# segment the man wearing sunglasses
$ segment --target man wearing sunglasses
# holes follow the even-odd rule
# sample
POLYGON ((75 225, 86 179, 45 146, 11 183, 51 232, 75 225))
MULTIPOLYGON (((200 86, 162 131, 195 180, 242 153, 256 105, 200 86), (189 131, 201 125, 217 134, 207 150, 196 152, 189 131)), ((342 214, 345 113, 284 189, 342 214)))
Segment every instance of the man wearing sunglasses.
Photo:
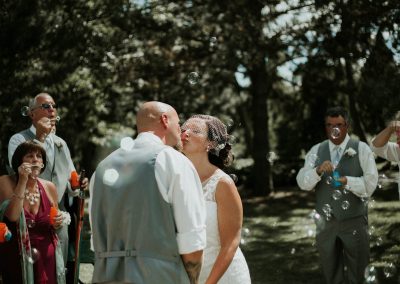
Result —
MULTIPOLYGON (((9 142, 8 149, 8 155, 11 166, 11 158, 17 146, 27 140, 32 140, 36 141, 42 145, 46 152, 47 160, 47 166, 44 172, 39 177, 54 182, 57 188, 59 201, 58 205, 60 210, 69 212, 74 222, 74 212, 73 207, 77 200, 78 190, 72 190, 70 182, 70 173, 75 170, 67 144, 62 138, 56 135, 57 110, 57 106, 52 97, 46 93, 39 93, 29 102, 29 116, 32 122, 30 128, 24 130, 12 136, 9 142)), ((62 247, 64 262, 67 267, 67 283, 73 283, 74 276, 70 274, 73 270, 74 264, 74 245, 75 240, 74 223, 69 226, 65 225, 58 230, 57 233, 62 247)), ((82 183, 82 189, 87 189, 89 179, 85 178, 82 183)))

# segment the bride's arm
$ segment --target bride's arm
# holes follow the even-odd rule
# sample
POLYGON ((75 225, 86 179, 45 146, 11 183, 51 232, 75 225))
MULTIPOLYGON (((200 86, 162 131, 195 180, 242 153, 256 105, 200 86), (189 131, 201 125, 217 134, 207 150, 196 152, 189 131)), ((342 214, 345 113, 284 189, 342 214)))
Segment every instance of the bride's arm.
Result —
POLYGON ((228 268, 235 254, 240 242, 241 230, 243 218, 243 210, 240 196, 233 181, 223 178, 219 182, 217 186, 215 197, 217 204, 217 210, 221 248, 208 278, 205 284, 216 284, 228 268))

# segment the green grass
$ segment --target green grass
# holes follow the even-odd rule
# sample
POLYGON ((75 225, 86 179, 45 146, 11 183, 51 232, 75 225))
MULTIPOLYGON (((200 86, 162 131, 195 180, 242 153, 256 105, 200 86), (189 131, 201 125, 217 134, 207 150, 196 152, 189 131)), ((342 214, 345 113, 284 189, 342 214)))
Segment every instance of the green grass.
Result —
MULTIPOLYGON (((253 284, 299 284, 303 283, 320 284, 324 282, 318 263, 318 257, 315 245, 315 237, 308 234, 315 228, 309 215, 314 207, 314 193, 300 191, 297 187, 281 189, 276 193, 267 198, 254 198, 243 200, 244 212, 244 228, 248 229, 249 233, 244 233, 244 242, 241 246, 249 266, 253 284)), ((379 283, 400 283, 400 203, 397 190, 397 184, 390 184, 376 191, 370 204, 369 217, 370 228, 374 231, 371 237, 371 263, 376 269, 379 283), (388 278, 383 274, 384 270, 391 262, 397 270, 396 274, 388 278)), ((83 263, 91 263, 93 259, 93 254, 89 249, 89 230, 86 217, 85 222, 81 255, 83 263)))
MULTIPOLYGON (((303 192, 294 187, 276 193, 267 198, 252 199, 244 200, 244 227, 250 231, 244 237, 244 244, 241 246, 247 260, 252 278, 254 284, 313 283, 317 284, 324 283, 323 276, 318 264, 318 256, 315 244, 315 236, 309 236, 315 227, 309 215, 314 207, 314 192, 303 192)), ((371 251, 371 264, 377 272, 378 283, 400 283, 400 202, 398 198, 397 188, 392 187, 377 190, 373 197, 372 207, 369 211, 369 224, 373 232, 370 243, 371 251), (384 271, 391 263, 397 270, 394 275, 385 276, 384 271)))

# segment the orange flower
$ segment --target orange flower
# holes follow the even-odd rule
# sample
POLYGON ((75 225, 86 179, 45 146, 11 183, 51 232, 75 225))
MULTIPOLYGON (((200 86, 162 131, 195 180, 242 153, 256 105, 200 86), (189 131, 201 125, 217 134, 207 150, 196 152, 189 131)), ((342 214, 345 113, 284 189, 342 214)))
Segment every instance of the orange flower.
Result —
POLYGON ((10 240, 12 235, 5 223, 0 222, 0 243, 2 243, 10 240))

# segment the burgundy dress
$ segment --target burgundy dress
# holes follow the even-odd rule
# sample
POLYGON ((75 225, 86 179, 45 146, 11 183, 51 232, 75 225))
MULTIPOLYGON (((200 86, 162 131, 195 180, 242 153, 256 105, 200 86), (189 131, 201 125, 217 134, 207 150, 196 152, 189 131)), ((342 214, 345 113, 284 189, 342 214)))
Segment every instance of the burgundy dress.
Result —
POLYGON ((38 181, 38 186, 40 194, 41 200, 40 206, 37 214, 36 215, 25 210, 24 211, 27 225, 29 233, 29 237, 32 250, 32 256, 34 268, 35 284, 43 283, 47 283, 51 284, 56 283, 57 279, 56 274, 56 266, 55 253, 57 241, 57 238, 54 230, 50 223, 50 212, 51 204, 44 189, 42 184, 38 181))

